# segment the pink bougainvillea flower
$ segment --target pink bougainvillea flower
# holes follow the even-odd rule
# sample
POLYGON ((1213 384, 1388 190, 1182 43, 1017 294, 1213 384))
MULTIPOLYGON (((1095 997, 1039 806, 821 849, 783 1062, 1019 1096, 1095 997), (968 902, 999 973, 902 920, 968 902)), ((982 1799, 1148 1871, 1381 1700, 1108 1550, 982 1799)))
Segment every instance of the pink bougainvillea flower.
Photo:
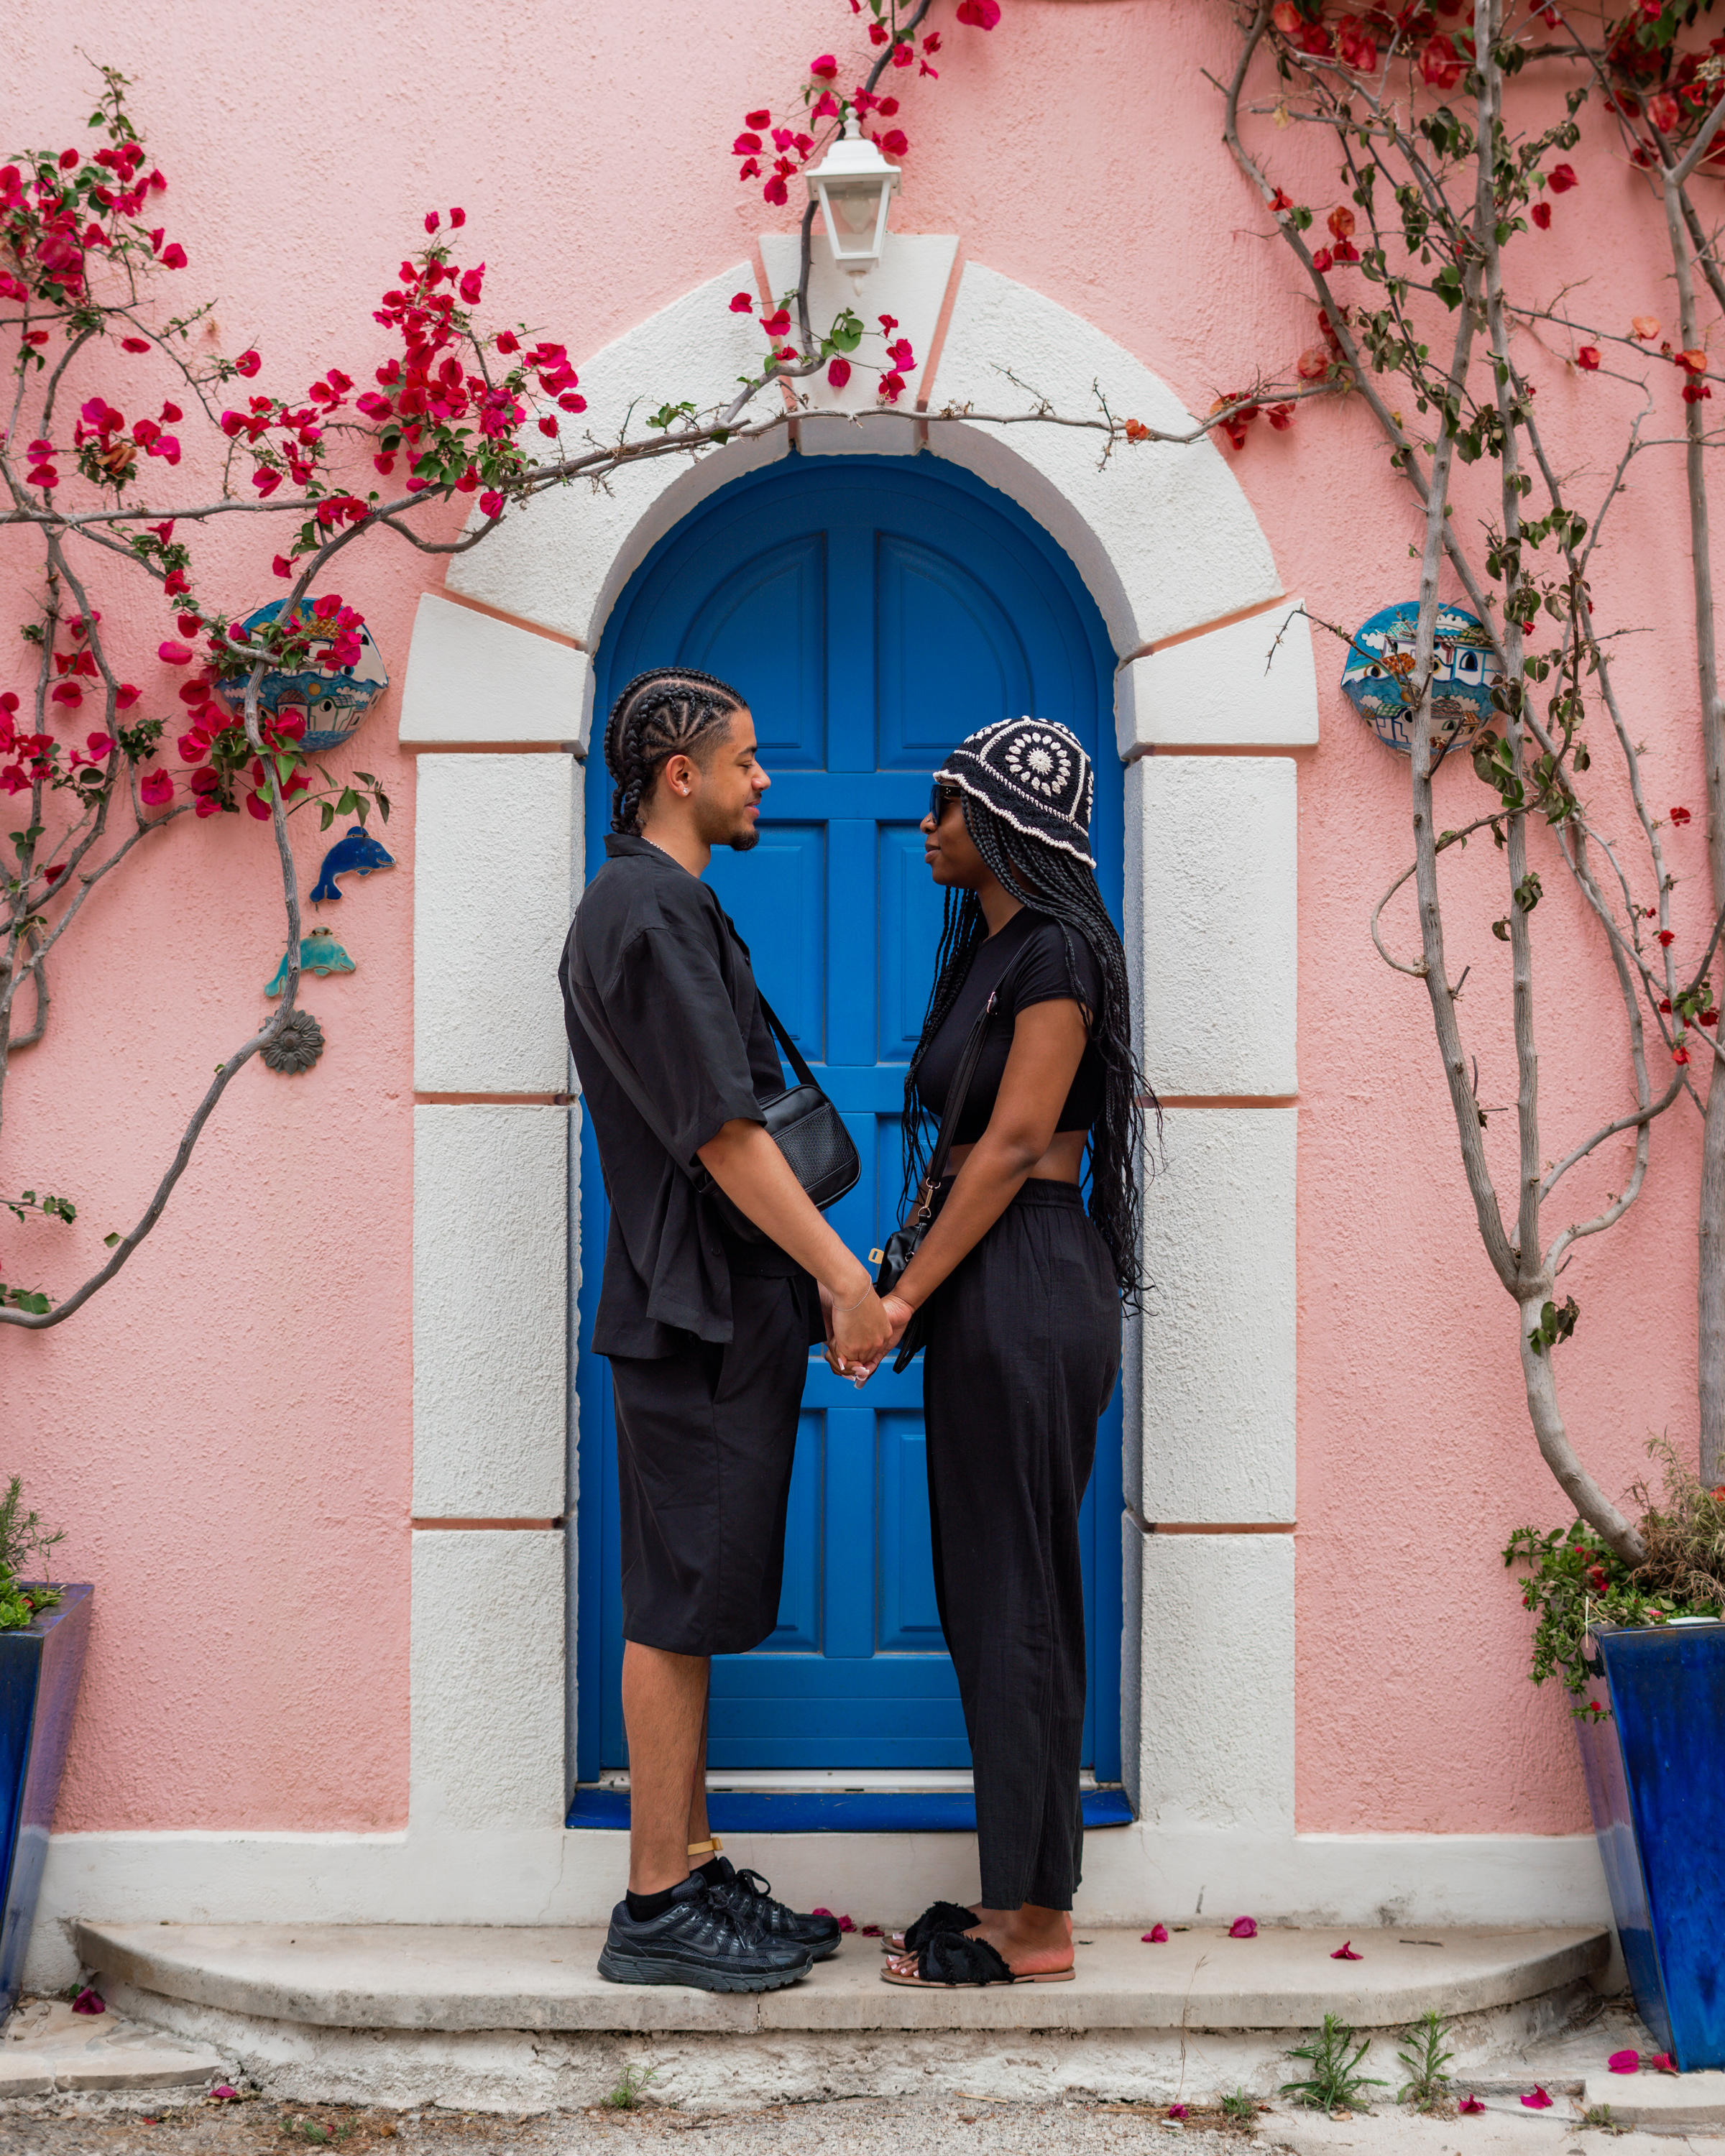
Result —
POLYGON ((239 356, 234 362, 234 370, 237 374, 248 378, 256 375, 261 366, 260 356, 255 349, 248 349, 239 356))
POLYGON ((138 337, 126 337, 121 340, 121 350, 130 353, 145 353, 151 348, 148 340, 138 337))
POLYGON ((1257 1936, 1257 1928, 1255 1919, 1250 1917, 1240 1917, 1235 1919, 1230 1928, 1229 1936, 1234 1938, 1250 1938, 1257 1936))
POLYGON ((1457 2107, 1459 2113, 1465 2115, 1481 2113, 1486 2109, 1484 2102, 1476 2095, 1471 2092, 1459 2102, 1457 2107))
POLYGON ((763 315, 760 319, 760 326, 768 336, 776 338, 786 334, 790 326, 790 316, 788 308, 780 306, 769 315, 763 315))
POLYGON ((172 640, 167 640, 158 646, 158 657, 163 663, 172 665, 183 665, 190 663, 194 654, 187 646, 172 640))
POLYGON ((1552 221, 1552 211, 1550 204, 1542 202, 1533 204, 1530 211, 1530 217, 1534 226, 1542 230, 1549 229, 1552 221))
POLYGON ((1344 1942, 1340 1948, 1332 1952, 1330 1958, 1340 1960, 1357 1961, 1363 1958, 1361 1954, 1352 1949, 1350 1940, 1344 1942))
POLYGON ((1633 2075, 1639 2071, 1640 2061, 1639 2052, 1632 2048, 1613 2052, 1608 2059, 1608 2071, 1614 2074, 1623 2075, 1633 2075))
POLYGON ((482 263, 464 274, 459 281, 459 289, 461 299, 467 305, 475 305, 480 302, 485 264, 482 263))
POLYGON ((1462 62, 1448 35, 1439 33, 1431 38, 1421 51, 1420 63, 1422 78, 1429 87, 1442 91, 1450 90, 1459 81, 1464 70, 1462 62))
POLYGON ((754 305, 753 296, 747 291, 740 291, 734 295, 729 303, 729 311, 738 314, 752 314, 754 305))
POLYGON ((745 115, 745 125, 751 129, 761 129, 768 126, 771 121, 770 109, 758 109, 745 115))
POLYGON ((894 128, 879 138, 879 146, 886 156, 902 157, 907 152, 909 146, 907 136, 902 129, 894 128))
POLYGON ((827 371, 827 379, 829 385, 836 390, 844 388, 850 380, 851 370, 850 362, 842 357, 834 357, 829 362, 827 371))
POLYGON ((424 228, 428 234, 434 234, 439 228, 441 221, 439 213, 434 211, 426 213, 424 220, 424 228))
MULTIPOLYGON (((829 83, 835 78, 838 71, 838 61, 833 54, 827 54, 818 56, 809 63, 809 74, 829 83)), ((754 124, 753 116, 750 116, 751 125, 754 124)))
POLYGON ((449 212, 449 221, 452 228, 459 228, 464 226, 466 221, 466 214, 464 208, 452 207, 449 212))
POLYGON ((259 791, 254 790, 247 795, 245 805, 249 813, 257 820, 270 820, 272 814, 270 804, 259 791))
POLYGON ((1176 2102, 1168 2107, 1166 2115, 1171 2120, 1184 2120, 1189 2115, 1188 2107, 1183 2103, 1176 2102))
POLYGON ((148 806, 163 805, 172 798, 174 790, 172 778, 167 772, 158 770, 149 773, 142 779, 140 788, 140 798, 148 806))
POLYGON ((233 2087, 224 2082, 215 2087, 208 2092, 211 2101, 223 2102, 238 2099, 239 2092, 233 2087))
POLYGON ((278 489, 283 481, 280 472, 267 467, 260 466, 254 469, 252 482, 261 495, 266 497, 278 489))
POLYGON ((766 182, 762 189, 763 198, 770 204, 776 206, 784 206, 788 199, 785 180, 776 173, 766 182))
POLYGON ((1579 184, 1578 177, 1573 167, 1567 163, 1559 163, 1553 167, 1548 177, 1548 184, 1553 192, 1561 193, 1569 191, 1579 184))
POLYGON ((1147 1933, 1141 1935, 1142 1943, 1168 1943, 1169 1934, 1165 1925, 1158 1922, 1147 1933))
POLYGON ((85 1986, 73 2000, 72 2010, 74 2013, 85 2015, 100 2015, 106 2011, 105 2000, 91 1987, 85 1986))
POLYGON ((1692 820, 1692 812, 1686 807, 1677 806, 1671 808, 1669 812, 1670 820, 1674 826, 1687 825, 1692 820))
POLYGON ((1651 2056, 1645 2062, 1651 2070, 1673 2075, 1676 2074, 1678 2070, 1670 2053, 1662 2051, 1651 2056))
POLYGON ((168 244, 162 251, 161 259, 164 265, 171 269, 176 269, 187 266, 188 258, 183 247, 177 241, 168 244))
POLYGON ((906 387, 904 377, 895 370, 881 376, 878 387, 878 395, 884 401, 896 403, 906 387))
POLYGON ((1594 371, 1598 369, 1600 364, 1601 356, 1598 347, 1589 345, 1585 345, 1579 348, 1576 357, 1576 365, 1584 371, 1594 371))
POLYGON ((1001 13, 999 0, 961 0, 955 18, 959 23, 991 31, 999 22, 1001 13))
POLYGON ((1520 2102, 1525 2107, 1539 2110, 1551 2107, 1553 2100, 1541 2085, 1536 2085, 1532 2092, 1521 2097, 1520 2102))
POLYGON ((479 505, 483 514, 489 517, 495 517, 501 514, 504 506, 504 497, 499 490, 490 490, 480 495, 479 505))
POLYGON ((121 683, 116 690, 116 709, 122 711, 129 710, 138 701, 141 692, 137 687, 128 683, 121 683))

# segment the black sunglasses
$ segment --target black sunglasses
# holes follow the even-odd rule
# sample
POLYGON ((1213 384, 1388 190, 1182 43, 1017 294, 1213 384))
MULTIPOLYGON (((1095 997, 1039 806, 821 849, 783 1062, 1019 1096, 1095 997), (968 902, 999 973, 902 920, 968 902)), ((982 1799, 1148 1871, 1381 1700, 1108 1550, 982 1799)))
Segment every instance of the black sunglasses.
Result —
POLYGON ((929 814, 934 823, 939 824, 950 803, 960 798, 961 789, 952 784, 937 779, 932 788, 929 814))

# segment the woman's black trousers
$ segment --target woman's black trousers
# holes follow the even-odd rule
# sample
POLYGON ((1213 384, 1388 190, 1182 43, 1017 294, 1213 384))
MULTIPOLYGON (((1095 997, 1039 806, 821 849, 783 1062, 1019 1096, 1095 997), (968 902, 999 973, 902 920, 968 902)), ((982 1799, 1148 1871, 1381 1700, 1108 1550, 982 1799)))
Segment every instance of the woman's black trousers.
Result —
POLYGON ((1098 1421, 1113 1389, 1120 1360, 1121 1306, 1109 1253, 1074 1183, 1033 1179, 930 1301, 924 1379, 927 1453, 937 1605, 957 1675, 973 1760, 983 1907, 1070 1908, 1081 1874, 1082 1828, 1078 1785, 1086 1684, 1079 1513, 1092 1466, 1098 1421))

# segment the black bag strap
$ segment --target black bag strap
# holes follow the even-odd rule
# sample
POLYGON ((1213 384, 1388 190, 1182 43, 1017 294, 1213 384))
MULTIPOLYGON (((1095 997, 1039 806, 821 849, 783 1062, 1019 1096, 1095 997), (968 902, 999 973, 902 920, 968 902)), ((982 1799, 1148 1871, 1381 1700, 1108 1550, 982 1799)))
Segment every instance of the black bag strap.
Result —
POLYGON ((803 1057, 757 983, 756 991, 761 1009, 782 1050, 792 1066, 800 1086, 819 1087, 809 1066, 803 1057))
POLYGON ((936 1142, 911 1214, 912 1220, 931 1218, 934 1189, 942 1179, 989 1025, 1003 994, 1026 957, 1028 946, 1019 952, 1004 971, 974 1023, 950 1084, 936 1142))
POLYGON ((691 1166, 679 1157, 668 1130, 617 1043, 594 994, 578 928, 572 947, 572 958, 569 971, 570 1001, 590 1042, 598 1050, 615 1079, 671 1160, 700 1192, 711 1187, 711 1178, 703 1164, 691 1166))

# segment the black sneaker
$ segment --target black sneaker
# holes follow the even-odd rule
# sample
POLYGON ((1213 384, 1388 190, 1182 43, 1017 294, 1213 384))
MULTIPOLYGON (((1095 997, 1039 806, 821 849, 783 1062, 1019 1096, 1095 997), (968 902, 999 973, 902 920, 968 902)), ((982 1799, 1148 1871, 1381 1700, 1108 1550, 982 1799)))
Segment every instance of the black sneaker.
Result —
POLYGON ((801 1914, 771 1897, 770 1881, 747 1867, 739 1871, 722 1855, 715 1861, 722 1867, 723 1881, 713 1892, 727 1897, 731 1906, 747 1927, 752 1925, 765 1939, 793 1943, 806 1948, 814 1959, 824 1958, 837 1949, 843 1936, 838 1919, 828 1914, 801 1914))
POLYGON ((732 1911, 729 1888, 715 1891, 696 1876, 675 1887, 670 1906, 657 1916, 638 1922, 630 1917, 626 1901, 615 1906, 598 1969, 608 1980, 631 1984, 683 1984, 712 1991, 757 1992, 783 1987, 806 1973, 813 1958, 809 1947, 788 1939, 768 1937, 747 1912, 732 1911))

